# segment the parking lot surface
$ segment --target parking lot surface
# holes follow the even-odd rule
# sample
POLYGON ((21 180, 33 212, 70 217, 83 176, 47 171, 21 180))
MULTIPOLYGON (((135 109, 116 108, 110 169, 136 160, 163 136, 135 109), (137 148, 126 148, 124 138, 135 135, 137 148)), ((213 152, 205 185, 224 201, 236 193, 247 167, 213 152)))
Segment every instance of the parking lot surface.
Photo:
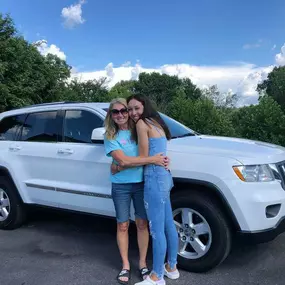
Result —
MULTIPOLYGON (((0 247, 1 267, 0 285, 83 285, 100 284, 104 285, 117 284, 115 278, 120 268, 120 261, 116 241, 116 224, 114 220, 98 217, 66 213, 51 212, 44 210, 36 210, 31 213, 28 223, 19 229, 11 231, 0 231, 0 247)), ((197 274, 181 271, 181 279, 174 281, 167 280, 167 284, 192 285, 233 285, 237 284, 280 285, 285 284, 285 235, 283 234, 272 242, 255 246, 236 246, 226 261, 219 267, 205 274, 197 274)), ((138 252, 134 227, 132 226, 130 242, 130 257, 132 269, 132 284, 138 281, 137 272, 137 262, 138 252)), ((151 251, 149 256, 151 260, 151 251)))

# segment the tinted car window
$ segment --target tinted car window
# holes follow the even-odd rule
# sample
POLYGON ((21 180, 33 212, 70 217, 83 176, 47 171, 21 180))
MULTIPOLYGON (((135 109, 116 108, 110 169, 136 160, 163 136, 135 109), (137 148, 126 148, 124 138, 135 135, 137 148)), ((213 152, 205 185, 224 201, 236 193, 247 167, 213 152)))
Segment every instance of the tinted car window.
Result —
POLYGON ((57 140, 57 124, 56 120, 57 112, 55 111, 44 111, 46 112, 42 112, 29 114, 26 120, 22 130, 22 140, 25 141, 52 142, 56 142, 57 140))
POLYGON ((161 116, 167 125, 170 131, 172 138, 184 136, 188 134, 193 134, 194 136, 195 132, 194 131, 187 127, 175 120, 161 113, 160 114, 161 116))
POLYGON ((103 127, 103 120, 95 114, 91 112, 83 110, 67 110, 65 115, 64 126, 64 141, 68 142, 83 143, 92 143, 91 139, 92 131, 96 128, 103 127))
POLYGON ((5 140, 10 141, 17 140, 19 133, 24 122, 25 116, 26 115, 15 115, 17 116, 12 116, 4 118, 0 123, 0 140, 5 140))

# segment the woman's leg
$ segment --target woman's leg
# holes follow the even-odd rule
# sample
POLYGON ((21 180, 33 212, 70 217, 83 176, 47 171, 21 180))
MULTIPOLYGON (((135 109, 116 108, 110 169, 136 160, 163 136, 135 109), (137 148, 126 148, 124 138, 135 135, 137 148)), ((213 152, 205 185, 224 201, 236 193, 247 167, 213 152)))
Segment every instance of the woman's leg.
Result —
MULTIPOLYGON (((122 269, 130 270, 130 266, 128 256, 129 236, 128 232, 129 224, 130 206, 131 198, 131 185, 125 184, 118 184, 112 183, 112 197, 114 204, 116 212, 117 224, 117 242, 122 261, 122 269)), ((117 277, 123 281, 128 281, 128 277, 117 277)))
POLYGON ((149 222, 150 229, 150 233, 152 238, 153 264, 153 268, 151 273, 149 277, 145 281, 135 284, 137 285, 154 284, 152 283, 165 285, 164 276, 165 271, 164 266, 167 247, 167 243, 165 231, 166 207, 166 202, 169 197, 171 186, 169 175, 155 175, 145 175, 145 190, 144 194, 145 206, 149 222))
POLYGON ((148 224, 146 211, 144 205, 144 183, 134 183, 133 187, 132 196, 135 212, 137 230, 138 244, 140 254, 139 263, 139 268, 141 269, 147 267, 146 263, 147 251, 148 251, 149 237, 148 224))
POLYGON ((140 219, 136 219, 137 232, 138 244, 140 256, 139 261, 139 268, 141 269, 145 267, 147 267, 146 260, 148 248, 149 241, 149 237, 148 224, 147 220, 140 219))
POLYGON ((176 269, 177 260, 177 256, 179 244, 178 235, 174 222, 172 212, 171 202, 169 198, 166 200, 165 207, 165 229, 167 241, 168 256, 168 260, 166 268, 168 272, 174 272, 176 269))
POLYGON ((122 261, 122 268, 125 269, 130 269, 130 266, 128 256, 129 234, 128 235, 129 222, 126 222, 122 223, 118 223, 117 226, 117 242, 119 249, 122 261))
POLYGON ((152 239, 153 264, 152 274, 150 276, 152 280, 156 281, 162 279, 164 275, 164 262, 166 254, 167 244, 165 233, 165 211, 164 194, 160 192, 156 188, 156 192, 153 188, 153 191, 149 191, 145 192, 145 201, 146 209, 149 221, 150 228, 150 232, 152 239))

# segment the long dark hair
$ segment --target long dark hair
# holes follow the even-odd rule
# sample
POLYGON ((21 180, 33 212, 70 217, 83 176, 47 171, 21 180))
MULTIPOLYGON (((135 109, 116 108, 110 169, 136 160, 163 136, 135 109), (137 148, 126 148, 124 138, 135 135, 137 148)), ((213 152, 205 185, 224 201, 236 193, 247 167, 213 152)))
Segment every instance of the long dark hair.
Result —
MULTIPOLYGON (((171 138, 171 134, 168 127, 164 121, 159 114, 154 105, 149 98, 143 95, 137 94, 135 94, 130 96, 127 98, 127 102, 129 105, 129 102, 133 99, 138 101, 144 106, 144 110, 143 113, 140 118, 141 119, 147 124, 149 124, 150 123, 146 121, 148 120, 152 120, 159 124, 164 131, 165 134, 167 139, 170 140, 171 138)), ((135 127, 133 127, 131 131, 132 133, 132 137, 138 144, 138 139, 137 132, 135 127)))

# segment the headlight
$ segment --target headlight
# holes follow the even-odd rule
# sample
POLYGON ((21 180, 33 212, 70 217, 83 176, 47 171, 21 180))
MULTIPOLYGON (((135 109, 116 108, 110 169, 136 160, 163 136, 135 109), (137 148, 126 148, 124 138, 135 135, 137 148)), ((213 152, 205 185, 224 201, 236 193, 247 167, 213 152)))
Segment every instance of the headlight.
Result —
POLYGON ((267 182, 272 181, 275 179, 272 171, 269 166, 270 165, 249 165, 245 166, 234 166, 233 169, 236 174, 242 181, 249 182, 267 182))

